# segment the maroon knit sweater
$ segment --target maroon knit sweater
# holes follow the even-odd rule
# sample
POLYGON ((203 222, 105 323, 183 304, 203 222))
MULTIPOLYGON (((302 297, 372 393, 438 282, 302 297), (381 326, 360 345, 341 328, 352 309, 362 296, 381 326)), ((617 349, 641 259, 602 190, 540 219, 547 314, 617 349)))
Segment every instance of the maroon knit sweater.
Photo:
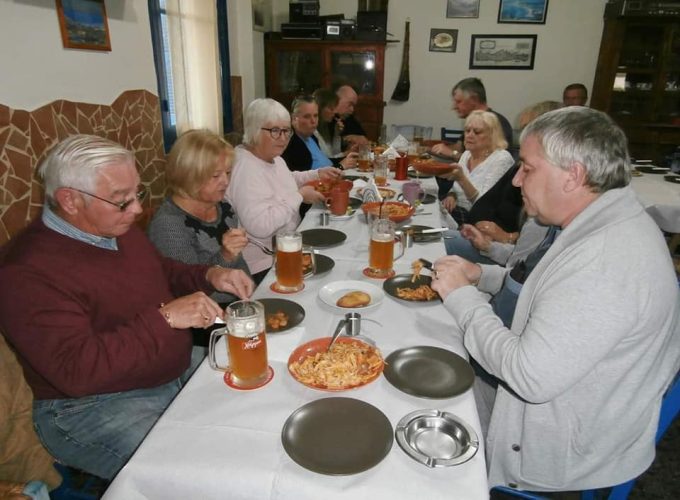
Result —
POLYGON ((177 377, 188 367, 192 342, 189 331, 171 329, 158 310, 159 304, 196 291, 213 292, 205 277, 207 266, 192 266, 161 257, 141 230, 135 227, 117 239, 119 251, 101 249, 60 234, 48 228, 38 219, 12 241, 0 257, 0 329, 14 348, 36 399, 69 398, 158 386, 177 377))

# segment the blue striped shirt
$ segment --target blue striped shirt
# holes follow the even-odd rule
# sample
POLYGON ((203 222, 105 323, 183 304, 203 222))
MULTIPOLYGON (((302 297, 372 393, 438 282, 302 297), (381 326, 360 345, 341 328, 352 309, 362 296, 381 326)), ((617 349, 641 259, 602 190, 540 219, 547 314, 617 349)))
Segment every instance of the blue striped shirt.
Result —
POLYGON ((61 234, 79 241, 104 249, 116 251, 118 250, 116 238, 110 238, 94 235, 83 231, 77 228, 60 217, 50 209, 47 203, 43 206, 42 218, 42 222, 49 228, 61 234))

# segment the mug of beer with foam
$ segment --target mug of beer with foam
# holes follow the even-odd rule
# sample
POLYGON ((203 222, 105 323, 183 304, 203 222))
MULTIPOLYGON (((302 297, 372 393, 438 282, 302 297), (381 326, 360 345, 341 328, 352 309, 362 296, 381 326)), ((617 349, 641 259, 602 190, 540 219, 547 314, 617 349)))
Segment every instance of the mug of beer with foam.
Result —
POLYGON ((273 373, 268 365, 267 347, 265 329, 265 317, 264 306, 258 301, 243 300, 230 303, 225 312, 226 327, 215 330, 210 335, 208 359, 211 368, 226 372, 225 381, 230 386, 241 389, 252 389, 266 384, 271 378, 273 373), (222 366, 217 362, 215 346, 220 336, 227 336, 228 366, 222 366))
POLYGON ((277 233, 276 238, 275 271, 276 281, 273 288, 276 291, 284 293, 291 293, 299 291, 304 288, 303 278, 310 276, 315 272, 315 265, 313 251, 308 247, 303 249, 302 236, 299 232, 292 230, 284 230, 277 233), (312 255, 312 270, 305 273, 303 271, 303 252, 312 255))
POLYGON ((393 265, 394 261, 403 255, 405 249, 403 237, 402 233, 397 234, 395 223, 387 219, 377 219, 372 222, 371 231, 371 236, 369 246, 369 266, 363 273, 374 278, 388 278, 394 275, 393 265), (399 241, 400 245, 400 251, 398 255, 394 256, 395 245, 395 241, 399 241))

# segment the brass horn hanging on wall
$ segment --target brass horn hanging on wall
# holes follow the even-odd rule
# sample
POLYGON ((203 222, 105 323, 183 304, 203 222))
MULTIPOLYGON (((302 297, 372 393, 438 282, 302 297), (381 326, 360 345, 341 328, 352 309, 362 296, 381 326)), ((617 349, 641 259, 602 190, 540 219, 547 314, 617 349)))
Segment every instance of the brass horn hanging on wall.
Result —
POLYGON ((405 34, 401 68, 399 78, 396 86, 391 98, 392 100, 405 102, 409 100, 410 86, 409 63, 410 31, 410 18, 407 18, 405 25, 405 34))

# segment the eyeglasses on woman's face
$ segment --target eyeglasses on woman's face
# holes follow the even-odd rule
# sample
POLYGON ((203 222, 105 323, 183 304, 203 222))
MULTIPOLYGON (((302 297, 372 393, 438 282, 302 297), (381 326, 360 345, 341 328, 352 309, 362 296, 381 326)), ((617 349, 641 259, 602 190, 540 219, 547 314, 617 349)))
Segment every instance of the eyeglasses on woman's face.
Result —
POLYGON ((261 131, 262 130, 268 131, 272 139, 277 140, 283 135, 285 139, 289 139, 292 133, 292 128, 283 128, 275 127, 271 128, 261 127, 261 131))
POLYGON ((145 186, 140 185, 137 192, 134 197, 128 200, 117 202, 112 201, 98 196, 80 189, 71 187, 69 188, 80 193, 94 198, 114 206, 118 208, 120 212, 124 212, 129 207, 136 201, 141 203, 146 196, 148 192, 145 186))

